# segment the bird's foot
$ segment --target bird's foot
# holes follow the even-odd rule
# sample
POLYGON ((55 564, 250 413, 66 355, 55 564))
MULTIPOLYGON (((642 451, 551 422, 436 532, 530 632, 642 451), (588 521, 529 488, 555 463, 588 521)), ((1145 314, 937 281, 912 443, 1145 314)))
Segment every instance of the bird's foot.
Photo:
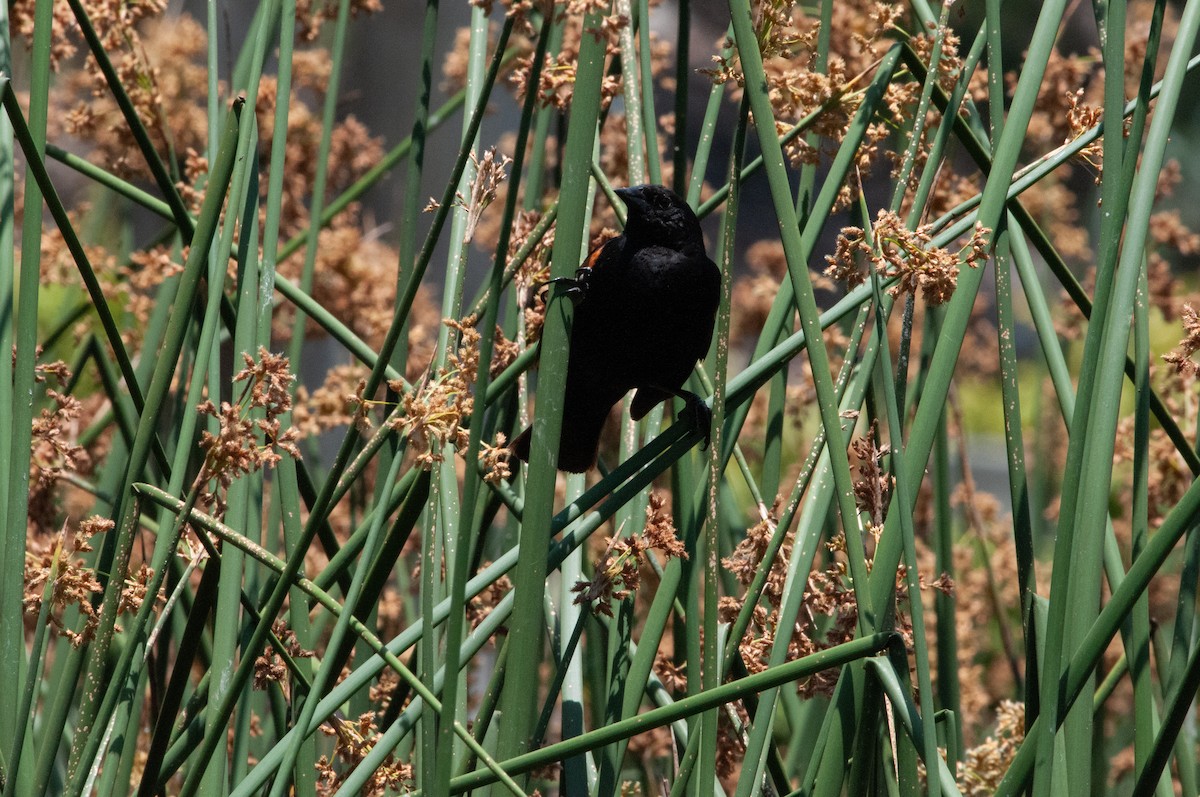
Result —
POLYGON ((685 412, 693 431, 704 434, 701 450, 706 450, 711 442, 711 433, 713 417, 712 410, 705 400, 698 395, 689 391, 680 391, 676 394, 687 403, 687 408, 685 412))
POLYGON ((559 277, 548 280, 540 284, 537 289, 536 293, 540 298, 542 294, 542 289, 549 285, 561 285, 567 287, 560 294, 570 299, 575 307, 588 296, 589 280, 592 268, 584 266, 577 269, 575 277, 559 277))

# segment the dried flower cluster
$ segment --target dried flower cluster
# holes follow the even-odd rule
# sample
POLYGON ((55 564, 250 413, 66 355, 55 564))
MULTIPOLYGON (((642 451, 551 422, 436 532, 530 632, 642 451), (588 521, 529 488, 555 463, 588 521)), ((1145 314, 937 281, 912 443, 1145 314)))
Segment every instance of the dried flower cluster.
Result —
MULTIPOLYGON (((493 146, 485 151, 481 158, 474 150, 470 153, 474 174, 468 194, 456 193, 454 205, 466 212, 466 221, 464 226, 463 243, 467 244, 477 240, 476 233, 486 209, 494 203, 507 177, 506 169, 512 164, 512 159, 506 154, 497 154, 497 148, 493 146)), ((427 213, 435 211, 441 206, 432 196, 422 210, 427 213)), ((488 238, 493 244, 495 239, 488 238)))
MULTIPOLYGON (((464 451, 469 440, 466 425, 473 408, 472 388, 478 375, 480 334, 473 324, 447 319, 443 322, 461 336, 461 343, 457 351, 447 356, 447 365, 439 369, 436 375, 430 374, 412 391, 402 396, 403 412, 391 422, 393 427, 403 432, 416 447, 418 464, 426 469, 443 460, 443 446, 450 444, 464 451)), ((403 392, 402 385, 392 384, 393 391, 403 392)))
POLYGON ((1184 304, 1182 311, 1182 322, 1185 333, 1185 337, 1181 340, 1177 348, 1162 356, 1163 361, 1171 365, 1177 374, 1195 377, 1200 374, 1200 364, 1193 359, 1193 355, 1200 350, 1200 317, 1191 304, 1184 304))
POLYGON ((609 538, 604 557, 597 565, 592 579, 577 582, 571 589, 577 594, 575 604, 590 605, 593 611, 613 617, 612 602, 624 600, 636 591, 640 583, 643 558, 649 549, 658 549, 668 558, 687 558, 687 554, 679 539, 666 505, 667 499, 663 494, 656 492, 651 494, 646 510, 646 523, 641 535, 609 538))
POLYGON ((114 522, 94 515, 81 522, 73 532, 68 533, 68 526, 64 525, 56 541, 34 542, 26 553, 23 606, 26 614, 36 616, 41 607, 44 598, 48 600, 51 610, 48 616, 50 624, 77 647, 90 641, 95 632, 99 619, 99 614, 92 601, 102 589, 93 569, 81 555, 94 551, 91 542, 94 535, 112 530, 114 522), (62 614, 69 608, 77 609, 82 620, 82 628, 70 628, 65 625, 62 614))
MULTIPOLYGON (((788 533, 774 558, 768 562, 764 559, 771 540, 778 530, 777 519, 773 514, 747 530, 746 537, 722 563, 741 585, 749 586, 761 568, 768 568, 761 601, 753 606, 747 632, 739 645, 742 658, 750 673, 763 671, 767 666, 778 635, 787 634, 787 659, 793 660, 852 639, 857 621, 857 605, 852 591, 846 587, 844 562, 832 562, 826 570, 817 570, 810 574, 804 594, 804 607, 796 623, 790 629, 782 626, 780 615, 793 543, 792 534, 788 533)), ((796 686, 798 693, 806 697, 831 693, 837 682, 837 671, 820 671, 796 686)), ((731 622, 743 611, 747 595, 721 597, 720 608, 722 621, 731 622)))
POLYGON ((860 258, 866 259, 883 279, 896 281, 889 291, 892 296, 919 293, 929 305, 943 304, 953 295, 961 264, 977 268, 987 261, 990 231, 977 224, 968 242, 957 253, 934 245, 931 227, 925 226, 909 230, 899 215, 890 211, 880 211, 869 235, 860 227, 846 227, 839 233, 835 254, 826 256, 827 264, 826 275, 844 282, 851 288, 867 279, 859 267, 860 258))
POLYGON ((467 212, 467 220, 463 238, 465 244, 473 241, 484 211, 496 200, 499 186, 507 180, 507 171, 513 160, 506 155, 497 155, 496 147, 490 147, 482 157, 477 157, 473 151, 471 157, 476 169, 475 178, 472 182, 470 196, 466 198, 460 198, 467 212))
MULTIPOLYGON (((331 756, 322 756, 317 763, 317 794, 331 795, 337 792, 347 773, 353 770, 372 750, 379 737, 379 732, 376 722, 376 713, 372 711, 360 715, 356 722, 349 722, 335 716, 325 725, 320 726, 323 733, 334 738, 334 750, 331 756), (341 762, 342 767, 336 766, 335 762, 341 762)), ((412 767, 397 760, 393 754, 389 754, 362 787, 362 793, 371 797, 390 793, 407 788, 413 777, 412 767)))
MULTIPOLYGON (((787 660, 792 660, 852 640, 857 633, 858 605, 849 576, 845 536, 839 533, 825 545, 827 555, 807 576, 800 615, 787 634, 787 660)), ((739 647, 748 671, 757 673, 767 666, 778 635, 785 631, 780 616, 793 543, 790 531, 769 563, 766 557, 772 537, 779 532, 774 509, 764 520, 747 530, 746 537, 722 564, 741 584, 749 586, 763 568, 768 568, 761 598, 750 610, 750 626, 739 647)), ((960 597, 960 664, 964 714, 975 722, 1011 685, 1011 680, 993 677, 990 690, 972 692, 964 686, 981 676, 987 643, 970 631, 997 621, 990 599, 993 577, 1012 587, 1015 595, 1016 571, 1011 562, 1007 571, 999 564, 1009 560, 997 555, 991 576, 974 560, 976 548, 968 538, 955 547, 955 567, 964 573, 971 593, 960 597)), ((857 474, 854 484, 856 504, 865 518, 865 543, 868 571, 873 564, 874 544, 882 532, 894 481, 885 466, 888 449, 872 432, 850 443, 857 474)), ((938 571, 931 553, 921 544, 918 579, 927 616, 933 616, 932 593, 960 596, 957 582, 947 573, 938 571)), ((897 571, 896 627, 911 650, 913 643, 904 566, 897 571)), ((830 693, 837 682, 837 672, 821 672, 796 687, 803 697, 830 693)), ((722 621, 731 622, 744 610, 748 595, 722 597, 720 607, 722 621)), ((1006 535, 1006 527, 993 511, 983 513, 989 534, 1006 535)), ((978 504, 995 503, 989 496, 977 496, 978 504)), ((927 511, 918 507, 918 518, 927 511)))
POLYGON ((858 475, 853 484, 856 505, 860 511, 868 517, 870 529, 876 534, 881 532, 894 485, 894 479, 886 468, 885 459, 890 452, 890 447, 886 443, 880 444, 877 440, 877 430, 873 424, 870 433, 864 437, 854 439, 851 444, 851 450, 858 461, 858 475))
POLYGON ((997 708, 996 725, 993 735, 978 745, 967 750, 958 781, 959 786, 965 797, 988 797, 993 794, 1009 768, 1024 737, 1025 715, 1024 708, 1021 704, 1011 700, 1003 700, 997 708))
POLYGON ((32 423, 32 446, 30 468, 29 516, 32 530, 46 533, 52 528, 50 524, 59 522, 55 505, 55 489, 64 473, 84 473, 92 463, 87 451, 77 443, 80 422, 85 418, 83 403, 76 397, 49 387, 51 381, 64 390, 72 377, 65 363, 58 361, 35 366, 35 380, 45 385, 45 395, 53 405, 42 408, 32 423))
MULTIPOLYGON (((405 392, 400 383, 391 384, 392 389, 401 395, 402 411, 393 416, 388 425, 404 433, 414 445, 417 466, 428 469, 443 460, 445 447, 450 444, 461 455, 465 455, 469 442, 467 425, 474 407, 474 389, 480 367, 480 334, 474 325, 478 319, 470 317, 464 320, 446 319, 442 322, 456 334, 459 340, 458 348, 446 356, 447 364, 439 369, 435 375, 428 372, 413 390, 405 392)), ((511 478, 511 468, 505 435, 499 432, 493 443, 482 441, 478 460, 486 483, 496 483, 511 478)), ((517 354, 516 348, 508 342, 497 327, 493 357, 489 367, 492 375, 499 373, 517 354)))
MULTIPOLYGON (((539 82, 536 88, 538 103, 544 107, 553 106, 564 111, 569 109, 574 92, 580 44, 585 34, 605 41, 608 55, 619 53, 618 38, 621 28, 629 23, 628 19, 614 14, 604 14, 598 27, 584 29, 585 15, 593 10, 604 12, 608 10, 608 4, 586 0, 569 0, 559 4, 556 10, 564 26, 563 41, 555 53, 547 53, 541 69, 539 82)), ((509 79, 519 99, 530 89, 529 82, 532 73, 533 39, 526 39, 527 54, 516 58, 509 79)), ((620 76, 606 73, 602 83, 601 106, 606 109, 621 90, 620 76)))
MULTIPOLYGON (((288 671, 287 667, 274 646, 270 645, 256 658, 252 683, 254 689, 262 690, 272 683, 277 683, 284 687, 287 683, 286 676, 288 671)), ((300 646, 295 633, 282 619, 276 619, 271 632, 281 642, 290 658, 311 658, 314 654, 300 646)))
POLYGON ((219 429, 217 433, 202 431, 200 445, 205 453, 204 463, 197 478, 197 483, 217 482, 216 489, 206 493, 203 500, 214 506, 217 517, 222 516, 226 507, 224 497, 233 481, 240 476, 262 469, 274 467, 285 454, 298 459, 302 457, 295 443, 299 435, 294 428, 282 428, 281 417, 290 412, 292 404, 290 385, 294 378, 289 369, 288 359, 260 347, 257 360, 243 352, 245 368, 234 376, 234 384, 246 382, 243 393, 235 405, 223 401, 219 409, 209 400, 197 407, 197 412, 218 419, 219 429))
POLYGON ((591 606, 595 612, 613 617, 612 600, 622 601, 636 590, 640 583, 641 557, 649 547, 642 537, 609 537, 604 559, 597 566, 595 575, 587 581, 578 581, 571 590, 578 593, 574 603, 591 606))
MULTIPOLYGON (((311 42, 317 38, 324 22, 336 19, 338 12, 338 3, 333 0, 297 0, 297 20, 300 26, 299 36, 304 41, 311 42)), ((350 11, 353 16, 377 13, 383 9, 381 0, 350 0, 350 11)))
MULTIPOLYGON (((818 43, 821 32, 819 14, 793 0, 772 0, 755 5, 755 23, 777 130, 782 135, 804 120, 819 144, 803 136, 791 139, 784 148, 793 166, 813 165, 837 151, 864 99, 865 84, 871 80, 882 56, 897 36, 907 37, 920 58, 928 64, 933 52, 933 31, 909 34, 904 27, 911 25, 908 13, 899 5, 863 0, 835 4, 829 32, 829 54, 822 68, 818 43)), ((920 92, 920 84, 910 81, 894 81, 887 86, 881 110, 870 123, 855 162, 860 175, 869 175, 879 162, 898 157, 886 143, 893 130, 912 118, 920 92)), ((953 30, 941 29, 942 47, 937 69, 938 82, 948 90, 958 78, 963 66, 958 54, 958 38, 953 30)), ((715 68, 709 72, 715 81, 735 84, 734 98, 739 98, 744 79, 736 49, 731 41, 724 42, 731 56, 714 56, 715 68)), ((844 209, 858 194, 858 184, 852 180, 843 185, 837 205, 844 209)), ((929 144, 925 141, 917 160, 923 162, 929 144)))
MULTIPOLYGON (((1103 119, 1103 92, 1106 79, 1103 57, 1097 48, 1091 47, 1080 53, 1053 52, 1044 74, 1032 117, 1026 133, 1024 151, 1031 161, 1075 139, 1103 119)), ((1037 191, 1024 192, 1022 200, 1068 262, 1088 270, 1094 266, 1089 230, 1081 221, 1078 191, 1081 175, 1098 180, 1103 169, 1103 153, 1099 141, 1082 150, 1071 162, 1039 182, 1037 191)), ((1125 43, 1124 80, 1127 97, 1136 95, 1145 59, 1150 21, 1154 3, 1134 2, 1128 5, 1125 43)), ((1161 46, 1170 49, 1178 28, 1178 10, 1167 5, 1162 23, 1161 46)), ((973 95, 977 102, 986 96, 986 87, 982 82, 973 84, 973 95)), ((1019 73, 1006 75, 1009 93, 1015 88, 1019 73)), ((1155 78, 1161 77, 1164 63, 1160 57, 1155 78)), ((1074 312, 1068 301, 1067 312, 1074 312)))
MULTIPOLYGON (((512 589, 512 582, 508 575, 502 575, 468 603, 466 611, 466 616, 472 628, 476 628, 487 618, 500 602, 512 589)), ((489 563, 484 563, 481 569, 485 568, 489 563)))

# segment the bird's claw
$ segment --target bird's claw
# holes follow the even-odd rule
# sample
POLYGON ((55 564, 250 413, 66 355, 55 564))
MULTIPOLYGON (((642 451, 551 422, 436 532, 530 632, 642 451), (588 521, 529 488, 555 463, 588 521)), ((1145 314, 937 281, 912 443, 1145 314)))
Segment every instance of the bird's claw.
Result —
POLYGON ((575 307, 587 297, 589 285, 588 279, 592 268, 584 266, 577 269, 575 277, 561 277, 553 278, 539 284, 535 293, 539 298, 543 298, 543 289, 550 285, 563 285, 568 287, 561 294, 570 299, 575 307))

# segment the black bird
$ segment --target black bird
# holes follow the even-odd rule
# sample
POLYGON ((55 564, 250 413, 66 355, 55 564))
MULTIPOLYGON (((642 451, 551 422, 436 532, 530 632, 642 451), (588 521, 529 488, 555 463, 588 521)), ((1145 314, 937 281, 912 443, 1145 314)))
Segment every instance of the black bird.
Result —
MULTIPOLYGON (((591 252, 573 279, 556 280, 569 286, 564 293, 575 302, 557 468, 571 472, 583 472, 595 465, 601 432, 610 410, 630 389, 636 389, 630 412, 636 421, 660 403, 675 395, 688 401, 693 423, 704 432, 707 446, 712 413, 700 397, 681 388, 697 362, 708 352, 720 297, 721 274, 706 254, 699 221, 687 203, 664 186, 644 185, 615 191, 628 208, 624 233, 591 252)), ((526 429, 510 445, 517 457, 528 462, 531 429, 526 429)))

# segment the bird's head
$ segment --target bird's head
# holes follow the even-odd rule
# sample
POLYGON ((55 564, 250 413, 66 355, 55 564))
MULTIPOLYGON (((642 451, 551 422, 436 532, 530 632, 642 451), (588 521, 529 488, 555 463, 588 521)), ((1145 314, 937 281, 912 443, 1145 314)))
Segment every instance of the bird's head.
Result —
POLYGON ((696 249, 704 250, 703 236, 698 219, 688 204, 671 190, 659 185, 643 185, 615 190, 616 195, 624 202, 628 210, 624 233, 635 244, 664 246, 684 251, 696 249))

